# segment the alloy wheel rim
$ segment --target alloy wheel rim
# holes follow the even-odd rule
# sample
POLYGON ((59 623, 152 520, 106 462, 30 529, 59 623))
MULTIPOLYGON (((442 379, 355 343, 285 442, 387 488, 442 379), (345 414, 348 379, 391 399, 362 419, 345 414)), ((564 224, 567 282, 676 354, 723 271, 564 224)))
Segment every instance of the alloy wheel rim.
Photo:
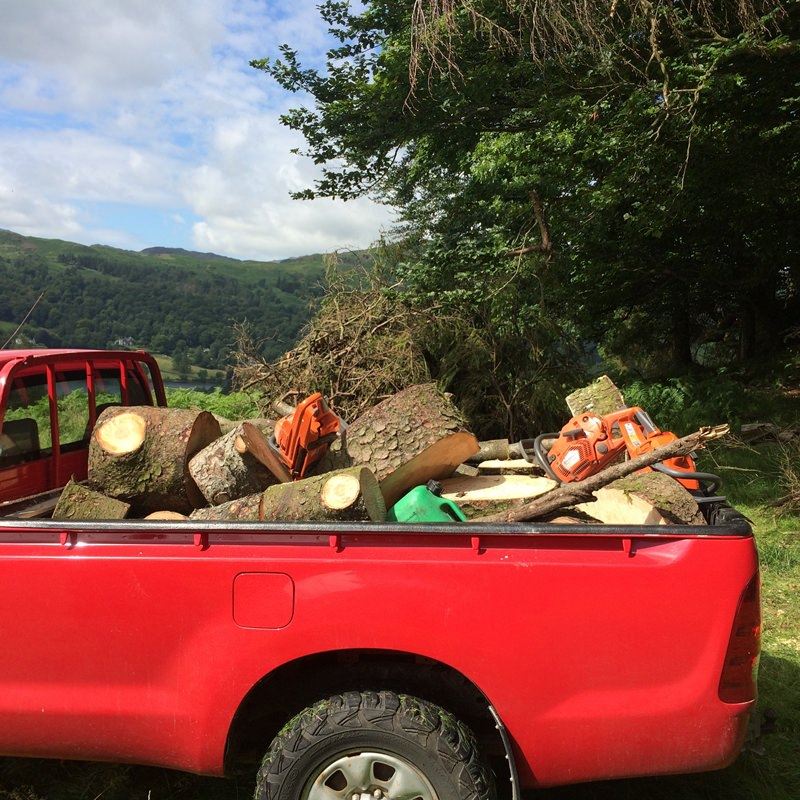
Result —
POLYGON ((322 767, 316 776, 309 779, 302 795, 302 800, 438 800, 438 796, 428 780, 422 772, 407 760, 392 754, 373 751, 366 751, 345 754, 337 757, 322 767))

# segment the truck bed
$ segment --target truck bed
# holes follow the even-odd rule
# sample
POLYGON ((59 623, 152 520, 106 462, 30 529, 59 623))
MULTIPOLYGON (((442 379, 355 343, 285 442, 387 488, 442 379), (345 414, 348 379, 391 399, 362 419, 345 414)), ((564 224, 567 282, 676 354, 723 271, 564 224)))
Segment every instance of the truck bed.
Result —
POLYGON ((635 775, 712 769, 729 764, 740 748, 751 703, 731 704, 719 700, 718 687, 734 615, 744 590, 757 573, 757 557, 748 522, 728 509, 723 524, 705 526, 483 525, 302 524, 189 522, 61 522, 0 518, 0 597, 6 611, 5 654, 0 670, 0 754, 148 763, 220 776, 229 764, 236 723, 254 692, 263 692, 273 677, 315 658, 321 664, 378 654, 396 654, 453 671, 474 687, 496 711, 508 731, 523 785, 538 786, 635 775))

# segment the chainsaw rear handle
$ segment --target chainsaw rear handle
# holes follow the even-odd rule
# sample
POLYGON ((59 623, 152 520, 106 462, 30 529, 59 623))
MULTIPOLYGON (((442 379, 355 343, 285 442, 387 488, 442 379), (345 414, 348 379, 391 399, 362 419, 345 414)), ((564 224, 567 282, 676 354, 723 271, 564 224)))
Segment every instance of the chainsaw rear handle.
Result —
MULTIPOLYGON (((547 476, 558 483, 562 482, 551 468, 550 463, 544 450, 543 442, 548 439, 553 440, 559 438, 561 432, 549 432, 540 434, 532 440, 532 449, 536 460, 547 476)), ((526 448, 523 444, 523 450, 526 460, 532 462, 526 451, 526 448)), ((523 440, 526 446, 531 440, 523 440)))
POLYGON ((705 496, 714 495, 716 491, 721 487, 722 481, 721 477, 714 474, 705 472, 676 470, 669 467, 662 463, 657 463, 652 465, 652 469, 656 470, 676 479, 691 479, 696 480, 702 485, 705 496))

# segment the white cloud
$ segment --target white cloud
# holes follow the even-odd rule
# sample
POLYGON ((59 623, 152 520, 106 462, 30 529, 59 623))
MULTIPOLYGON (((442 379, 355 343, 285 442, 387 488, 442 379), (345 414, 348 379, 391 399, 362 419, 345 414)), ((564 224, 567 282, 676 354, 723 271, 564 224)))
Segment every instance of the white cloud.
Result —
POLYGON ((267 253, 278 257, 350 247, 363 248, 375 239, 380 229, 390 224, 390 210, 366 199, 344 202, 327 200, 303 201, 291 200, 290 192, 310 186, 316 170, 309 161, 289 151, 299 144, 296 135, 282 127, 273 117, 265 115, 220 122, 214 131, 213 144, 207 163, 194 170, 187 188, 187 198, 202 221, 194 225, 195 246, 199 249, 219 249, 244 257, 267 253))
POLYGON ((193 224, 194 247, 242 257, 272 258, 370 243, 389 220, 388 210, 369 201, 292 201, 288 193, 311 185, 318 170, 308 161, 289 152, 301 142, 277 122, 280 111, 293 101, 265 76, 246 67, 249 59, 276 54, 278 44, 287 40, 315 63, 329 44, 313 0, 171 0, 167 4, 156 0, 0 0, 0 226, 40 235, 89 240, 131 244, 146 234, 120 231, 118 215, 111 229, 80 211, 83 203, 125 203, 186 218, 188 211, 200 220, 193 224))

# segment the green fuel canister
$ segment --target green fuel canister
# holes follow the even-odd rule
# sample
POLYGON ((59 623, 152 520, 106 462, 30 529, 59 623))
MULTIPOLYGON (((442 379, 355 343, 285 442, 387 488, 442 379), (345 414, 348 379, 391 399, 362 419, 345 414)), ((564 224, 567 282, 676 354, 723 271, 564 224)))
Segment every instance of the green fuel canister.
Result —
POLYGON ((441 497, 442 486, 436 481, 430 481, 424 486, 418 486, 408 492, 389 509, 387 515, 388 521, 408 523, 421 523, 466 521, 467 518, 457 504, 450 500, 441 497))

